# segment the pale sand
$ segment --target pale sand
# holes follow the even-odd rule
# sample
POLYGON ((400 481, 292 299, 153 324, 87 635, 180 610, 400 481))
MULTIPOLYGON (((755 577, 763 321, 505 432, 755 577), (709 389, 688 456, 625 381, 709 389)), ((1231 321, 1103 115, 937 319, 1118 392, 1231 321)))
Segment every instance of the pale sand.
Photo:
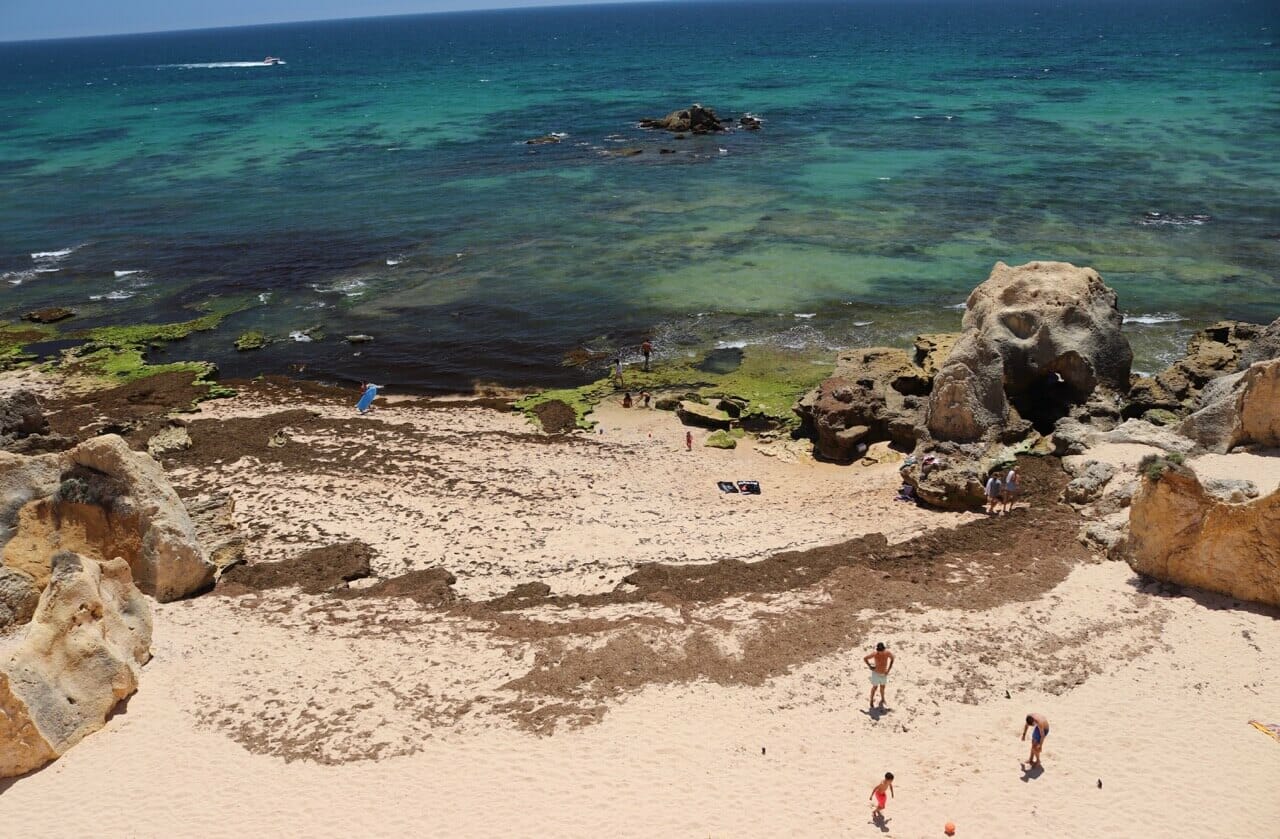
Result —
MULTIPOLYGON (((828 585, 703 603, 536 607, 496 623, 395 600, 342 601, 285 590, 233 598, 212 596, 156 607, 154 657, 127 708, 51 767, 0 786, 0 824, 20 826, 21 836, 117 836, 933 836, 954 820, 962 837, 1270 836, 1280 818, 1280 745, 1246 725, 1251 717, 1280 722, 1280 620, 1218 598, 1169 597, 1137 588, 1127 565, 1077 564, 1065 581, 1034 599, 979 611, 911 609, 853 615, 863 649, 885 639, 900 657, 889 685, 890 712, 875 719, 865 713, 868 679, 858 650, 805 658, 779 675, 757 680, 721 672, 777 619, 821 629, 834 601, 828 585), (605 696, 591 691, 529 699, 509 683, 538 669, 538 656, 564 657, 609 646, 638 657, 687 655, 716 676, 667 677, 605 696), (1032 710, 1051 720, 1042 776, 1023 777, 1022 717, 1032 710), (885 831, 869 822, 868 792, 886 770, 898 775, 885 831), (528 624, 596 626, 543 640, 521 628, 528 624), (712 656, 692 645, 709 637, 712 656)), ((374 414, 384 424, 340 438, 327 428, 306 439, 333 466, 321 478, 246 461, 222 464, 214 479, 193 469, 174 475, 187 490, 206 482, 234 491, 238 516, 255 535, 251 559, 275 559, 342 538, 365 538, 381 552, 374 569, 383 575, 441 564, 458 574, 458 591, 473 598, 502 593, 518 582, 545 580, 558 592, 605 592, 640 562, 760 557, 777 549, 837 542, 860 533, 883 531, 896 540, 974 517, 930 513, 892 502, 896 467, 838 467, 812 463, 791 449, 683 452, 683 431, 664 414, 604 409, 605 434, 564 446, 519 441, 523 420, 479 409, 430 410, 403 404, 374 414), (403 456, 406 472, 358 479, 348 473, 362 450, 382 445, 403 456), (720 496, 715 479, 761 479, 763 497, 720 496), (517 497, 493 488, 516 479, 540 489, 517 497)), ((241 400, 205 405, 205 416, 261 415, 281 407, 241 400)))
POLYGON ((889 687, 891 712, 876 722, 864 713, 866 673, 854 654, 821 659, 759 687, 722 687, 705 683, 649 688, 619 704, 597 725, 538 738, 497 725, 429 728, 414 754, 334 765, 251 754, 197 717, 213 702, 239 702, 251 714, 287 713, 292 703, 320 700, 329 690, 369 697, 380 729, 422 725, 416 714, 433 706, 429 695, 394 709, 377 684, 413 680, 437 652, 398 634, 359 641, 360 657, 346 656, 331 629, 283 628, 231 613, 215 598, 159 607, 154 659, 127 710, 51 767, 11 784, 0 797, 0 814, 24 836, 408 836, 929 836, 954 820, 961 836, 1082 837, 1113 836, 1270 837, 1280 816, 1280 746, 1245 723, 1280 710, 1280 657, 1262 653, 1280 646, 1280 621, 1250 612, 1220 608, 1226 600, 1157 597, 1134 590, 1126 566, 1110 563, 1077 567, 1066 582, 1038 601, 979 612, 892 613, 876 620, 874 638, 887 638, 900 657, 889 687), (1051 720, 1042 776, 1023 778, 1022 716, 1033 709, 1051 720), (886 833, 869 823, 868 790, 886 769, 898 776, 886 833), (1075 685, 1029 686, 1019 655, 1053 657, 1075 685), (971 705, 951 697, 980 670, 984 684, 971 705))
MULTIPOLYGON (((374 568, 384 575, 441 565, 458 575, 457 591, 471 598, 498 596, 522 581, 541 580, 559 595, 609 590, 643 562, 704 562, 729 558, 752 560, 780 551, 834 543, 866 533, 883 532, 892 541, 977 518, 975 514, 930 512, 893 501, 899 480, 896 464, 849 468, 815 462, 789 441, 758 447, 749 441, 731 452, 702 446, 706 431, 694 429, 694 451, 685 451, 684 430, 668 412, 623 409, 607 403, 598 413, 601 429, 570 444, 529 444, 510 437, 532 431, 524 417, 477 408, 431 409, 398 405, 374 411, 367 432, 290 435, 311 447, 321 461, 317 474, 302 475, 245 458, 209 469, 172 469, 174 484, 192 491, 209 483, 234 488, 238 516, 253 535, 249 561, 280 560, 302 549, 352 537, 363 540, 380 552, 374 568), (762 496, 721 493, 718 480, 759 480, 762 496), (377 452, 389 453, 396 461, 391 467, 361 466, 377 452)), ((280 403, 207 402, 201 415, 218 419, 280 412, 280 403)), ((326 417, 352 419, 349 406, 311 406, 326 417)))

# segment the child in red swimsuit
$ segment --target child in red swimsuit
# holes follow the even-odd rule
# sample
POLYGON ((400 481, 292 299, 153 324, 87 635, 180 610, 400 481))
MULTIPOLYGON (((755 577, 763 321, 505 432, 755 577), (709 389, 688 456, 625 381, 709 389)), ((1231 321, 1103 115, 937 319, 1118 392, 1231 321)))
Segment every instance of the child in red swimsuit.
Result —
POLYGON ((887 803, 887 798, 893 796, 893 784, 894 776, 892 772, 887 772, 884 777, 883 781, 873 788, 871 795, 876 801, 876 806, 873 812, 873 818, 883 818, 882 812, 887 803))

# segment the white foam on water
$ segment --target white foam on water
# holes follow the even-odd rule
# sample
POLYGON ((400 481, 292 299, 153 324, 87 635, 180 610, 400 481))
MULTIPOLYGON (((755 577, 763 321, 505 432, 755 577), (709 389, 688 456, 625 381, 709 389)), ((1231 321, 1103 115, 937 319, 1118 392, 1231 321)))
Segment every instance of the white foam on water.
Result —
POLYGON ((852 323, 854 327, 865 327, 873 324, 875 321, 856 321, 852 323))
POLYGON ((268 303, 272 296, 270 292, 263 292, 258 295, 258 299, 260 303, 264 304, 268 303))
POLYGON ((945 308, 953 310, 961 310, 966 309, 967 303, 962 302, 962 303, 946 306, 945 308))
POLYGON ((365 291, 367 287, 367 283, 364 279, 358 278, 352 278, 338 281, 329 286, 312 286, 316 292, 341 294, 348 297, 354 297, 362 295, 365 291))
MULTIPOLYGON (((261 61, 229 61, 225 62, 186 63, 157 65, 155 69, 210 69, 271 67, 276 66, 274 62, 269 64, 261 61)), ((281 61, 277 63, 282 65, 287 62, 281 61)))
POLYGON ((36 272, 33 270, 25 270, 23 271, 17 271, 7 272, 0 274, 0 278, 2 278, 10 284, 16 286, 21 285, 25 280, 33 278, 36 272))
POLYGON ((136 292, 124 291, 113 291, 105 294, 95 295, 90 295, 89 299, 93 301, 106 300, 125 300, 136 296, 136 292))
POLYGON ((404 259, 398 258, 387 258, 385 262, 387 266, 392 267, 396 266, 402 263, 404 259))
POLYGON ((140 269, 136 269, 132 270, 114 270, 113 273, 116 278, 119 278, 136 274, 140 273, 140 269))
POLYGON ((1153 313, 1155 314, 1131 315, 1124 315, 1123 320, 1124 324, 1153 325, 1185 321, 1185 318, 1175 313, 1153 313))
POLYGON ((52 267, 39 267, 32 270, 36 274, 49 273, 55 273, 60 271, 60 268, 52 267))
POLYGON ((724 340, 716 342, 716 349, 742 349, 753 343, 745 340, 733 340, 725 341, 724 340))
POLYGON ((795 313, 793 316, 798 319, 811 319, 815 317, 817 313, 795 313))
POLYGON ((295 330, 289 333, 289 337, 296 342, 312 342, 313 340, 310 335, 308 335, 304 332, 295 330))
POLYGON ((34 262, 54 262, 62 260, 80 248, 81 244, 71 247, 53 251, 33 252, 29 255, 34 262))

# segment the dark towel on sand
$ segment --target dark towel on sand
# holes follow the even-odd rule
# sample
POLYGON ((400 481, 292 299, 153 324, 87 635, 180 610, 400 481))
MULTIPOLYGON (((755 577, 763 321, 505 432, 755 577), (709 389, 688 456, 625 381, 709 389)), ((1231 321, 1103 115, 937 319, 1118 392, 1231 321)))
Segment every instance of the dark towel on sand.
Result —
POLYGON ((759 481, 738 481, 738 487, 741 492, 747 494, 761 494, 761 489, 759 481))
POLYGON ((740 492, 738 488, 732 481, 719 481, 717 484, 720 490, 726 493, 735 493, 740 492))

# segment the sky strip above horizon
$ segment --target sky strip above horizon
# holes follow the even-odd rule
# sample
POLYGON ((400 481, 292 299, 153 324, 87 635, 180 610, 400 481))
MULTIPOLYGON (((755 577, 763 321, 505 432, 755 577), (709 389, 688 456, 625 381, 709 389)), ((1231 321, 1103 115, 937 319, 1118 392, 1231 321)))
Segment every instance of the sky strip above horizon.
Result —
POLYGON ((5 42, 188 30, 323 20, 497 9, 611 4, 634 2, 638 0, 367 0, 356 7, 348 0, 222 0, 215 4, 178 0, 116 0, 110 3, 90 0, 4 0, 0 18, 0 42, 5 42))

